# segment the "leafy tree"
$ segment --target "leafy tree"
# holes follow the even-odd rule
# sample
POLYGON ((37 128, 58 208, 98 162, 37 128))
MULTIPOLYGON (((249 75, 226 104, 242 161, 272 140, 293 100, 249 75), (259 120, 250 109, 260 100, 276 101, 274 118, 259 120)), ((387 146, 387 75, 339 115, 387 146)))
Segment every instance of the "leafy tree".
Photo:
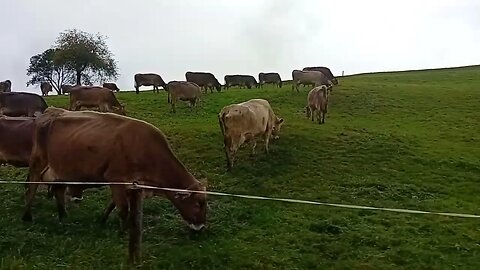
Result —
POLYGON ((54 62, 54 57, 57 49, 48 49, 40 54, 35 55, 30 58, 30 64, 27 70, 27 75, 33 77, 27 82, 27 86, 32 85, 38 85, 45 81, 49 82, 57 93, 61 95, 61 85, 64 84, 74 83, 74 73, 70 70, 64 65, 59 65, 54 62))
POLYGON ((117 64, 106 44, 106 37, 99 34, 94 35, 74 29, 62 32, 56 42, 56 50, 54 61, 57 64, 66 66, 75 73, 75 77, 77 85, 83 84, 91 84, 92 82, 110 79, 116 79, 118 76, 118 71, 117 64))
POLYGON ((118 69, 117 64, 105 41, 107 38, 99 34, 93 35, 79 30, 73 29, 61 33, 53 46, 42 53, 31 57, 29 66, 27 70, 27 75, 32 77, 26 85, 37 85, 44 81, 49 82, 56 91, 61 95, 61 84, 92 85, 93 82, 104 81, 110 79, 116 79, 118 76, 118 69))

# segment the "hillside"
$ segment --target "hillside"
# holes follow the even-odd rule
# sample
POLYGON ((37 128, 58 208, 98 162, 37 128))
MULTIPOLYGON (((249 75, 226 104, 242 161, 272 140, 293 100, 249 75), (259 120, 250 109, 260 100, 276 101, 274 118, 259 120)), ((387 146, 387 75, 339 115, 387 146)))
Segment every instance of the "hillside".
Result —
MULTIPOLYGON (((207 178, 209 190, 233 193, 312 200, 326 202, 433 211, 480 214, 480 111, 480 67, 358 75, 341 78, 331 97, 325 126, 313 123, 304 116, 307 88, 298 94, 289 88, 237 89, 205 95, 199 107, 190 112, 185 104, 178 104, 176 114, 171 114, 165 92, 154 94, 150 91, 136 95, 131 92, 117 94, 120 101, 126 104, 128 116, 145 120, 157 126, 166 134, 175 153, 197 178, 207 178), (271 145, 271 153, 267 156, 261 151, 251 158, 249 149, 243 148, 240 152, 233 172, 227 172, 217 115, 223 106, 253 98, 268 99, 276 113, 285 119, 280 139, 271 145)), ((320 268, 353 269, 426 269, 480 269, 479 223, 477 219, 456 218, 370 211, 209 196, 209 229, 199 234, 189 232, 174 208, 165 198, 149 199, 144 206, 144 268, 201 269, 316 269, 320 268)), ((24 224, 20 219, 23 208, 23 185, 0 187, 0 268, 31 268, 50 269, 71 266, 79 269, 104 268, 118 269, 125 261, 127 238, 118 236, 118 220, 115 213, 105 227, 95 222, 108 201, 109 192, 106 188, 88 190, 82 203, 68 205, 69 216, 63 224, 58 223, 54 200, 46 200, 44 190, 38 194, 33 210, 34 224, 24 224)), ((27 170, 1 167, 0 179, 25 180, 27 170)), ((65 107, 68 103, 68 97, 47 97, 48 105, 65 107)))

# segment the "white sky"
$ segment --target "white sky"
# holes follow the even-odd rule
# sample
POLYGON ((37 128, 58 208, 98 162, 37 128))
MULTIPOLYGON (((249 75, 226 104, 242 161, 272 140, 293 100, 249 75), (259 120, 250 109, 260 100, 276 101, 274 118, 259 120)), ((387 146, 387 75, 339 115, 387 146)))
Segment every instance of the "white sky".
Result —
POLYGON ((31 56, 42 52, 53 44, 59 33, 67 29, 75 28, 92 33, 100 33, 109 37, 107 42, 119 64, 120 74, 117 84, 122 89, 133 89, 133 74, 140 72, 152 72, 160 74, 166 82, 173 80, 184 80, 185 71, 208 71, 214 73, 221 83, 225 74, 250 74, 256 77, 259 72, 277 71, 285 79, 290 79, 292 70, 314 65, 329 66, 335 75, 359 73, 363 72, 430 68, 480 64, 480 0, 403 0, 399 1, 349 0, 324 1, 316 0, 188 0, 176 1, 144 0, 129 1, 119 0, 85 0, 77 1, 55 0, 0 0, 0 9, 2 13, 0 26, 1 42, 0 80, 11 79, 13 91, 31 91, 40 92, 38 88, 25 88, 28 78, 25 74, 31 56))

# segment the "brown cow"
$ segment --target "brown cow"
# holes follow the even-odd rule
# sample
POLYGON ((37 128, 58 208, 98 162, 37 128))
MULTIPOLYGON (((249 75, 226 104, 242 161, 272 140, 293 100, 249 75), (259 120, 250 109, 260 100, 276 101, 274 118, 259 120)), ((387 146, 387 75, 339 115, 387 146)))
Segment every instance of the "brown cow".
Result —
POLYGON ((185 75, 186 81, 195 83, 199 86, 204 88, 205 93, 207 93, 207 89, 210 88, 211 93, 213 93, 213 88, 215 88, 219 93, 221 90, 221 85, 214 75, 212 73, 206 72, 191 72, 189 71, 185 73, 185 75))
POLYGON ((9 164, 16 167, 28 167, 32 146, 32 138, 35 125, 35 117, 8 117, 2 116, 0 119, 0 164, 9 164))
POLYGON ((153 92, 155 92, 159 93, 159 88, 157 87, 162 86, 164 89, 166 85, 164 81, 160 75, 152 73, 140 74, 140 73, 134 75, 134 86, 136 90, 136 94, 139 94, 139 87, 144 86, 153 86, 153 92))
POLYGON ((61 90, 63 94, 67 94, 69 93, 71 89, 75 87, 75 85, 61 85, 61 90))
POLYGON ((327 113, 328 105, 328 86, 322 85, 312 89, 309 93, 307 98, 306 115, 307 118, 311 116, 311 120, 314 121, 315 110, 317 113, 317 119, 319 124, 325 123, 325 114, 327 113))
POLYGON ((70 89, 70 105, 69 110, 75 111, 79 110, 83 107, 91 108, 95 108, 102 112, 113 112, 118 114, 125 115, 125 110, 124 105, 120 104, 112 91, 109 89, 98 86, 78 86, 70 89))
POLYGON ((120 90, 115 83, 103 83, 102 87, 103 86, 105 88, 107 88, 113 91, 117 91, 116 92, 120 91, 120 90))
POLYGON ((11 81, 9 80, 4 81, 0 82, 0 93, 5 92, 11 92, 11 81))
POLYGON ((261 99, 252 99, 243 103, 228 105, 222 109, 218 116, 221 130, 224 137, 224 145, 227 161, 227 168, 230 170, 233 166, 234 159, 237 151, 241 145, 247 142, 253 142, 252 154, 254 154, 256 145, 256 141, 259 137, 263 137, 265 144, 265 150, 267 154, 269 150, 268 148, 270 137, 273 135, 275 139, 278 139, 279 132, 284 120, 276 116, 267 100, 261 99))
POLYGON ((18 92, 10 92, 8 93, 0 93, 0 115, 13 116, 11 117, 27 116, 29 117, 36 116, 42 113, 47 107, 45 100, 40 96, 36 94, 32 93, 18 92))
POLYGON ((292 90, 295 89, 299 92, 298 86, 301 84, 308 85, 320 86, 321 85, 326 85, 331 88, 332 83, 322 72, 316 71, 307 71, 293 70, 292 73, 293 82, 292 83, 292 90))
POLYGON ((50 83, 46 82, 42 82, 40 86, 42 94, 42 96, 48 96, 48 93, 51 92, 52 92, 52 87, 50 83))
POLYGON ((175 105, 178 100, 186 101, 190 101, 190 107, 194 107, 200 99, 201 95, 201 88, 196 84, 191 82, 179 81, 170 81, 166 86, 168 93, 168 102, 171 102, 172 109, 172 112, 176 113, 175 105), (171 96, 171 101, 170 100, 170 94, 171 96))
MULTIPOLYGON (((193 176, 177 158, 171 149, 164 134, 158 129, 152 125, 143 121, 115 114, 90 111, 84 111, 74 112, 50 107, 36 121, 28 182, 45 181, 86 181, 131 183, 132 181, 151 186, 180 189, 195 191, 204 191, 205 187, 193 176)), ((189 227, 195 230, 200 230, 206 225, 206 195, 192 192, 156 191, 167 197, 179 211, 184 220, 188 223, 189 227)), ((110 185, 115 206, 119 209, 119 213, 122 223, 122 228, 125 229, 129 210, 127 192, 127 185, 110 185)), ((32 183, 27 187, 25 211, 22 220, 27 221, 32 221, 31 208, 38 184, 32 183)), ((55 185, 54 190, 60 219, 66 216, 65 203, 65 185, 55 185)))

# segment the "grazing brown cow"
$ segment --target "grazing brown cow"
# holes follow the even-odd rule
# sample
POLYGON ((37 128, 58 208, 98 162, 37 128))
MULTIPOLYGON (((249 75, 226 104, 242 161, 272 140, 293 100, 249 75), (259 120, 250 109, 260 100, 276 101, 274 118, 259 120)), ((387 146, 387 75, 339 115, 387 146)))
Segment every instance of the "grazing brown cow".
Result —
POLYGON ((32 146, 32 140, 35 123, 35 117, 8 117, 2 116, 0 119, 0 164, 9 164, 16 167, 28 167, 32 146))
POLYGON ((218 116, 221 130, 224 137, 224 145, 227 161, 227 168, 230 170, 233 166, 234 159, 237 151, 241 145, 247 142, 253 142, 252 155, 255 151, 256 143, 257 138, 263 137, 265 144, 265 150, 268 154, 268 149, 269 141, 272 135, 277 139, 282 125, 284 121, 282 118, 278 118, 273 111, 269 103, 263 99, 252 99, 243 103, 228 105, 222 109, 218 116))
POLYGON ((42 113, 47 107, 45 100, 40 96, 36 94, 32 93, 16 92, 10 92, 8 93, 0 93, 0 116, 3 115, 14 117, 25 116, 29 117, 36 116, 42 113))
POLYGON ((185 101, 189 101, 191 107, 194 107, 200 99, 201 95, 201 89, 197 84, 189 82, 181 81, 172 81, 167 84, 166 88, 168 92, 168 102, 171 102, 172 112, 176 113, 175 105, 178 100, 185 101), (169 99, 171 94, 171 100, 169 99))
POLYGON ((4 81, 0 82, 0 93, 5 92, 11 92, 11 81, 9 80, 4 81))
POLYGON ((115 83, 103 83, 102 87, 103 86, 105 88, 107 88, 113 91, 117 91, 116 92, 120 91, 120 90, 115 83))
MULTIPOLYGON (((76 112, 50 107, 37 119, 34 134, 32 154, 28 182, 47 181, 88 181, 124 183, 130 183, 134 181, 146 185, 195 191, 204 191, 205 187, 193 176, 177 158, 169 146, 165 135, 158 129, 152 125, 143 121, 110 113, 102 113, 91 111, 80 111, 76 112)), ((184 220, 188 223, 189 227, 195 230, 201 230, 206 225, 206 195, 185 191, 181 192, 165 191, 159 190, 155 192, 165 195, 179 211, 184 220)), ((118 208, 123 230, 125 229, 129 210, 127 192, 127 185, 110 185, 114 204, 118 208)), ((31 208, 38 184, 32 183, 27 187, 25 211, 22 219, 26 221, 32 221, 31 208)), ((65 203, 65 186, 55 184, 54 189, 60 219, 66 216, 65 203)))
POLYGON ((327 113, 328 105, 328 89, 326 85, 322 85, 312 89, 309 93, 307 98, 306 115, 307 118, 311 116, 311 120, 314 121, 315 111, 317 114, 317 120, 319 124, 325 123, 325 114, 327 113))
POLYGON ((42 96, 48 96, 48 93, 51 92, 52 92, 52 87, 50 83, 46 82, 42 82, 40 86, 42 94, 42 96))
POLYGON ((67 94, 69 93, 71 89, 75 87, 75 85, 61 85, 61 90, 63 94, 67 94))
POLYGON ((280 75, 277 73, 272 73, 274 72, 269 73, 265 73, 261 72, 260 74, 259 72, 259 84, 263 89, 264 84, 267 83, 271 83, 279 87, 280 89, 282 86, 282 81, 280 75))
POLYGON ((97 86, 78 86, 70 89, 70 105, 69 109, 73 111, 79 110, 83 107, 91 108, 95 108, 102 112, 113 112, 118 114, 125 115, 125 110, 124 105, 120 104, 112 91, 109 89, 97 86))
POLYGON ((292 83, 292 90, 295 89, 299 92, 298 87, 300 84, 309 85, 319 86, 322 85, 326 85, 331 88, 332 83, 322 72, 316 71, 306 71, 294 70, 292 73, 293 82, 292 83))
POLYGON ((134 75, 134 86, 136 90, 136 94, 139 94, 139 87, 144 86, 153 86, 153 92, 155 92, 159 93, 159 88, 157 87, 162 86, 164 89, 166 85, 164 81, 160 75, 152 73, 140 74, 140 73, 134 75))
POLYGON ((330 69, 326 67, 306 67, 302 69, 304 70, 302 71, 318 71, 323 73, 334 85, 338 85, 338 81, 332 73, 330 69))
POLYGON ((185 73, 186 81, 196 83, 199 87, 204 87, 205 93, 207 92, 207 88, 210 88, 211 93, 213 93, 213 88, 215 88, 219 93, 221 90, 221 85, 214 75, 212 73, 204 72, 191 72, 189 71, 185 73))

